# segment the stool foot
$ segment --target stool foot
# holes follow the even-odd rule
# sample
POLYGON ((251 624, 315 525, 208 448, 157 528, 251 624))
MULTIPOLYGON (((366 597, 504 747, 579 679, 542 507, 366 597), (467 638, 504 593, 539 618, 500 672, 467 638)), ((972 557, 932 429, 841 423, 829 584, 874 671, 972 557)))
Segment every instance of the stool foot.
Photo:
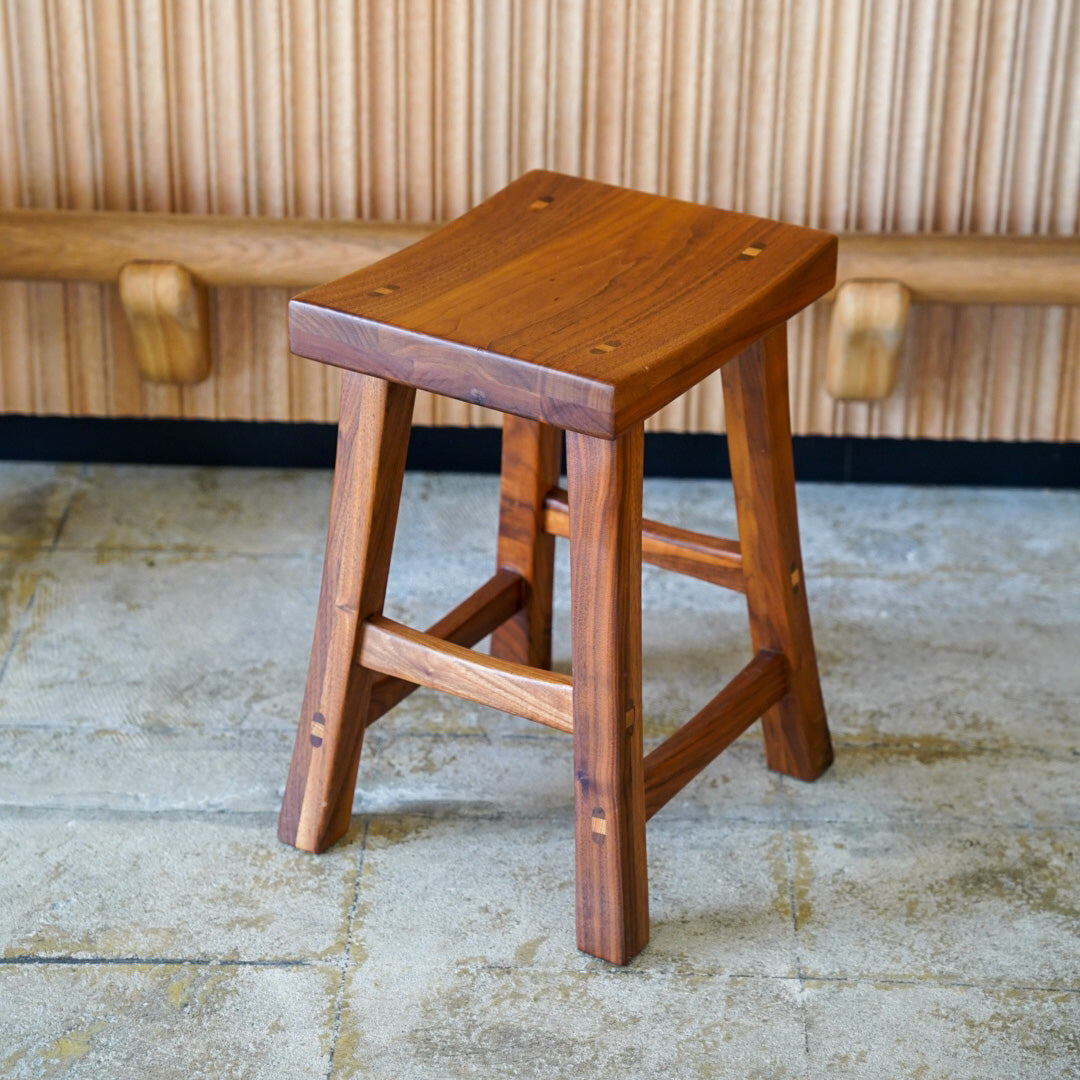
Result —
POLYGON ((783 652, 790 665, 790 691, 762 717, 768 767, 803 780, 814 780, 832 763, 832 749, 821 692, 800 554, 789 416, 786 329, 782 324, 724 366, 722 372, 729 450, 754 652, 765 649, 783 652))
POLYGON ((578 949, 613 963, 625 964, 646 945, 649 936, 641 704, 641 527, 643 428, 640 424, 613 442, 573 433, 567 435, 570 528, 576 842, 576 913, 578 949))
POLYGON ((313 853, 327 849, 347 831, 374 674, 356 663, 362 621, 382 611, 400 497, 415 391, 411 388, 347 371, 343 377, 331 514, 314 639, 300 721, 279 822, 278 837, 284 842, 313 853))
POLYGON ((543 423, 506 414, 503 422, 500 504, 497 569, 510 570, 520 575, 528 584, 528 598, 525 607, 492 634, 490 655, 501 659, 546 669, 551 667, 552 594, 555 540, 543 529, 544 501, 549 491, 558 486, 561 461, 562 431, 543 423))

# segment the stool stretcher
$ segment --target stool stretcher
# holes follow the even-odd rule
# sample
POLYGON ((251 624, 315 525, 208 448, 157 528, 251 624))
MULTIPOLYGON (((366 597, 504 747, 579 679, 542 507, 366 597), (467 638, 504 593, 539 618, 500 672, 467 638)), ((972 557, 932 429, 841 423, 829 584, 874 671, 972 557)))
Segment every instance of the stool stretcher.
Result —
POLYGON ((732 742, 787 693, 789 685, 789 665, 783 653, 761 649, 746 667, 690 720, 645 758, 645 816, 649 819, 732 742))
MULTIPOLYGON (((481 587, 426 631, 429 636, 467 648, 474 645, 514 616, 525 606, 528 591, 526 583, 520 575, 507 570, 500 570, 481 587)), ((384 676, 374 681, 366 721, 368 727, 416 689, 417 683, 391 676, 384 676)))
POLYGON ((565 732, 573 731, 572 684, 570 676, 546 671, 488 656, 413 629, 381 616, 373 616, 364 623, 358 661, 363 667, 530 719, 565 732))
MULTIPOLYGON (((745 593, 741 551, 738 541, 718 538, 648 519, 642 519, 642 561, 740 592, 745 593)), ((552 535, 568 539, 570 527, 567 491, 556 488, 549 492, 544 503, 544 531, 552 535)))

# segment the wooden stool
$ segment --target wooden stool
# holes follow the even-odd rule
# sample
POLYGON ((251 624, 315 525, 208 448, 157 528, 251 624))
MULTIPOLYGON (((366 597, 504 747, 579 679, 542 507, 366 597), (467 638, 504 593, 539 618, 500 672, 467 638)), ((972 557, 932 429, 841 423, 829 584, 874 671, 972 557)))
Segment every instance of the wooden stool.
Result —
POLYGON ((830 234, 541 171, 531 172, 430 237, 361 271, 305 293, 289 304, 292 351, 344 369, 330 525, 312 656, 279 828, 282 841, 310 851, 324 851, 348 830, 364 728, 422 684, 574 733, 577 947, 615 964, 627 963, 649 940, 645 821, 759 716, 770 768, 807 781, 820 776, 832 759, 805 594, 797 526, 787 389, 786 320, 834 285, 837 244, 830 234), (491 580, 424 634, 382 615, 416 387, 505 412, 497 568, 491 580), (755 656, 731 683, 674 735, 643 759, 641 703, 641 559, 746 593, 755 656), (643 420, 721 366, 740 544, 642 520, 643 420), (549 671, 554 536, 570 537, 573 677, 549 671), (558 489, 562 429, 567 433, 568 492, 558 489), (492 631, 491 657, 470 649, 492 631))

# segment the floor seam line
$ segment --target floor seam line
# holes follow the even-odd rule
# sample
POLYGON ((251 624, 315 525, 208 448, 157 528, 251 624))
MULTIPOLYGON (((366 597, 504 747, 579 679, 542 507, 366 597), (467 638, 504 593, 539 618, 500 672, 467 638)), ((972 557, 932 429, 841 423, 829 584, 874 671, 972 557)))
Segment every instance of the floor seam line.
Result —
POLYGON ((179 555, 194 558, 231 558, 288 561, 308 561, 320 557, 315 553, 267 552, 251 551, 230 551, 204 547, 178 545, 170 546, 130 546, 101 544, 97 545, 68 544, 56 542, 46 550, 64 554, 99 554, 143 556, 157 556, 179 555))
POLYGON ((799 1011, 802 1023, 804 1051, 804 1075, 808 1074, 810 1058, 808 1019, 804 994, 805 986, 805 975, 803 967, 799 942, 798 910, 795 887, 795 874, 792 838, 792 830, 797 827, 792 814, 791 793, 782 774, 777 777, 782 801, 782 824, 784 831, 784 843, 785 865, 788 889, 788 899, 793 935, 793 945, 796 969, 796 977, 799 988, 799 1011))
POLYGON ((67 501, 58 521, 49 550, 51 553, 56 551, 70 515, 73 509, 76 498, 79 492, 79 486, 75 484, 72 488, 67 501))
MULTIPOLYGON (((588 967, 575 972, 581 975, 608 978, 643 978, 658 977, 678 979, 689 978, 750 981, 757 980, 780 983, 806 984, 823 983, 855 987, 866 984, 919 988, 1019 992, 1023 993, 1080 995, 1080 986, 1051 986, 1028 984, 1005 984, 993 978, 981 982, 941 979, 908 979, 893 977, 882 977, 873 974, 841 976, 816 975, 805 971, 801 974, 780 974, 714 970, 638 966, 630 969, 588 967)), ((492 963, 471 964, 470 970, 497 973, 521 972, 522 968, 509 963, 492 963)), ((532 970, 564 972, 566 968, 552 969, 543 968, 532 970)))
POLYGON ((13 631, 11 641, 0 665, 0 685, 2 685, 11 661, 24 634, 29 621, 29 615, 32 609, 38 593, 41 581, 41 576, 35 583, 28 599, 21 612, 18 613, 16 626, 13 631))
MULTIPOLYGON (((11 641, 0 664, 0 686, 2 684, 11 661, 24 634, 28 621, 28 617, 36 599, 43 574, 36 581, 25 606, 18 616, 16 627, 13 631, 11 641)), ((46 546, 36 547, 32 549, 39 555, 50 555, 56 552, 58 542, 73 507, 79 488, 73 487, 69 495, 54 532, 51 542, 46 546)))
POLYGON ((346 937, 345 948, 341 963, 341 977, 335 1002, 334 1019, 326 1080, 330 1080, 333 1073, 336 1051, 341 1029, 341 1019, 346 981, 351 960, 351 951, 353 931, 359 898, 360 884, 366 852, 366 847, 371 821, 364 819, 361 833, 360 846, 356 864, 353 896, 346 921, 346 937))
MULTIPOLYGON (((990 820, 996 828, 1018 833, 1065 833, 1071 835, 1080 831, 1080 822, 1069 820, 1026 822, 965 817, 945 818, 917 817, 892 819, 887 822, 839 818, 795 818, 789 823, 766 818, 702 815, 673 817, 665 819, 669 825, 753 826, 768 829, 791 827, 889 828, 900 831, 935 829, 977 829, 990 820)), ((231 820, 240 818, 265 819, 276 818, 280 809, 279 802, 260 808, 208 808, 204 806, 147 807, 85 804, 49 804, 0 800, 0 812, 12 814, 45 815, 80 813, 107 818, 111 816, 193 820, 231 820)), ((557 825, 572 820, 572 807, 551 811, 531 810, 525 806, 519 811, 497 810, 480 812, 465 805, 430 811, 405 807, 357 808, 356 816, 367 821, 389 817, 415 819, 427 822, 507 822, 513 825, 525 825, 536 822, 557 825)), ((0 739, 6 729, 0 725, 0 739)))
POLYGON ((998 991, 1058 994, 1080 994, 1080 984, 1072 986, 1056 986, 1004 983, 995 977, 988 977, 983 981, 974 981, 932 978, 927 979, 883 977, 869 973, 864 975, 836 976, 807 973, 802 976, 805 983, 829 983, 855 985, 868 983, 919 988, 924 987, 940 989, 968 989, 992 992, 998 991))
POLYGON ((287 959, 251 959, 191 957, 89 957, 21 955, 0 957, 0 967, 41 966, 209 966, 236 967, 293 968, 314 966, 322 962, 315 958, 287 959))

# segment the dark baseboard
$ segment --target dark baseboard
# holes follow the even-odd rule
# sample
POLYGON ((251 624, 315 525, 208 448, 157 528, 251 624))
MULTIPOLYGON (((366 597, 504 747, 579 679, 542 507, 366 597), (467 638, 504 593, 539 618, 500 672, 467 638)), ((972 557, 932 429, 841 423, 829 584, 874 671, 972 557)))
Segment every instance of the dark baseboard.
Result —
MULTIPOLYGON (((336 438, 334 424, 229 421, 69 418, 0 415, 0 460, 324 468, 333 465, 336 438)), ((1080 443, 1022 443, 815 437, 795 437, 794 452, 797 478, 810 481, 1072 488, 1080 488, 1080 443)), ((464 472, 496 472, 499 466, 500 432, 492 428, 417 428, 412 431, 408 461, 409 469, 464 472)), ((677 477, 729 477, 725 436, 706 434, 649 433, 645 442, 645 475, 677 477)))

